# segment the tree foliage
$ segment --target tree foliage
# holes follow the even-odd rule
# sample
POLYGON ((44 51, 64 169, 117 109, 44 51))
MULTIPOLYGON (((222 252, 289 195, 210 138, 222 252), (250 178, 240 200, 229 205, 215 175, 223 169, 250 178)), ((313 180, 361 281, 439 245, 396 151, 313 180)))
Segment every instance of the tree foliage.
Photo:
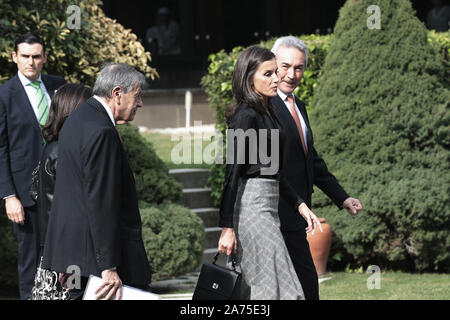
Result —
POLYGON ((45 41, 49 55, 43 71, 46 73, 64 76, 68 82, 82 83, 91 87, 95 81, 96 76, 102 65, 108 62, 117 62, 126 63, 135 67, 152 79, 157 76, 157 71, 150 66, 151 57, 138 40, 136 35, 115 21, 105 16, 101 7, 101 0, 56 0, 43 2, 39 0, 0 0, 0 32, 2 36, 0 40, 0 83, 4 82, 17 73, 17 68, 12 59, 11 54, 14 49, 14 42, 21 34, 31 31, 37 31, 45 41), (80 23, 77 28, 74 12, 70 8, 76 5, 80 10, 80 23))

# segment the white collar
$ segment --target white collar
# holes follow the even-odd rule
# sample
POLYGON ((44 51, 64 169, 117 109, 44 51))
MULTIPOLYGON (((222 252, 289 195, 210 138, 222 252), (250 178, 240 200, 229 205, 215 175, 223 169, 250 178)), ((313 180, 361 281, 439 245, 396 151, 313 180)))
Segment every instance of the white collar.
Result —
MULTIPOLYGON (((293 96, 293 93, 289 94, 287 94, 283 92, 279 89, 277 89, 277 92, 280 97, 283 101, 285 101, 287 97, 291 95, 293 96)), ((295 102, 295 99, 294 100, 295 102)))
POLYGON ((38 82, 42 83, 41 77, 41 73, 39 76, 37 80, 31 80, 29 79, 19 71, 18 70, 18 75, 19 79, 23 86, 26 86, 30 84, 31 82, 36 81, 40 81, 38 82))
POLYGON ((102 98, 96 95, 92 96, 98 101, 100 102, 107 112, 111 120, 115 127, 115 124, 116 126, 115 120, 113 116, 112 110, 111 109, 102 98))

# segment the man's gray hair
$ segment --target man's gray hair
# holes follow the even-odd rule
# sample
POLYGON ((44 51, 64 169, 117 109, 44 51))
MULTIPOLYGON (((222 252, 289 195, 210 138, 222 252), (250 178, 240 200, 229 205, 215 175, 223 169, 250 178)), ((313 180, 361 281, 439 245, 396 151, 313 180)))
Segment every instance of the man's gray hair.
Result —
POLYGON ((93 90, 93 94, 100 97, 111 98, 113 89, 118 86, 126 93, 137 88, 138 87, 143 88, 146 82, 144 75, 136 70, 132 67, 126 64, 120 63, 109 63, 102 68, 96 81, 93 90))
POLYGON ((280 47, 291 48, 295 48, 299 50, 305 54, 305 63, 306 63, 305 67, 307 66, 308 62, 308 49, 304 42, 296 37, 292 36, 283 36, 285 37, 278 38, 273 46, 271 50, 275 55, 280 47))

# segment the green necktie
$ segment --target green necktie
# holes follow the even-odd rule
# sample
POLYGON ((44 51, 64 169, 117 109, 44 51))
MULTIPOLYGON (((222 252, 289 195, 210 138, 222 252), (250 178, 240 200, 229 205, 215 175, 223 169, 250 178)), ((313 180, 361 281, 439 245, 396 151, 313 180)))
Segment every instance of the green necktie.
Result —
POLYGON ((36 89, 36 97, 38 113, 39 122, 42 126, 43 125, 45 124, 49 113, 49 109, 47 103, 44 92, 40 86, 40 82, 38 81, 33 81, 29 84, 36 89))

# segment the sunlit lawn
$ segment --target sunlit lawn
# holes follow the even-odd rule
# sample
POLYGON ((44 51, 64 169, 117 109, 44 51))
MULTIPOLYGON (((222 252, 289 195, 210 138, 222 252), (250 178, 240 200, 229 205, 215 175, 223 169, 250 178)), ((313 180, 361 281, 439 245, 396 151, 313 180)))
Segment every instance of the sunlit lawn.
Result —
MULTIPOLYGON (((450 300, 450 274, 416 274, 406 273, 384 272, 381 273, 380 289, 368 289, 367 280, 373 274, 336 272, 323 275, 321 278, 326 278, 331 277, 332 279, 325 281, 320 284, 320 300, 415 300, 419 299, 424 300, 450 300)), ((374 282, 368 281, 373 284, 374 282)))
POLYGON ((165 162, 169 169, 182 168, 210 168, 209 164, 205 163, 204 158, 204 152, 210 142, 209 141, 205 141, 200 137, 193 134, 182 137, 174 136, 179 138, 176 140, 172 141, 172 134, 167 134, 151 132, 143 132, 143 137, 152 143, 158 156, 165 162), (178 148, 175 153, 181 156, 185 156, 183 163, 178 164, 174 163, 173 155, 172 153, 174 148, 178 148), (188 151, 186 153, 182 153, 183 145, 180 143, 191 144, 184 146, 184 151, 188 151))
MULTIPOLYGON (((368 289, 367 285, 367 281, 371 274, 361 273, 331 272, 319 277, 322 278, 332 278, 321 283, 319 287, 321 300, 450 300, 450 274, 419 274, 388 272, 381 272, 380 289, 368 289)), ((5 294, 5 292, 0 292, 0 300, 11 299, 18 299, 18 297, 12 294, 5 294)), ((166 292, 171 294, 180 293, 189 293, 193 291, 189 290, 175 290, 172 292, 166 292)))

